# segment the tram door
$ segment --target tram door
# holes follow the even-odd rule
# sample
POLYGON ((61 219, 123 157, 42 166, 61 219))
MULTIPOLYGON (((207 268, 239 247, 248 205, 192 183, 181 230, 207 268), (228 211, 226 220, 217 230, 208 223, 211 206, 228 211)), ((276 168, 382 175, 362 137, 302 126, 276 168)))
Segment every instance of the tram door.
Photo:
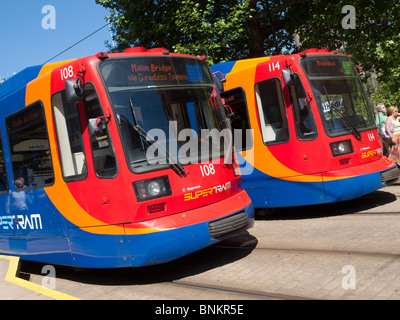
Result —
POLYGON ((116 187, 117 183, 114 179, 117 175, 117 162, 113 143, 108 126, 96 133, 90 125, 90 119, 96 119, 104 117, 103 109, 95 87, 92 82, 87 82, 84 87, 85 102, 78 103, 67 103, 65 89, 53 95, 52 100, 54 119, 58 144, 59 157, 64 181, 68 183, 71 191, 77 201, 85 210, 95 212, 100 216, 117 209, 118 201, 109 201, 111 195, 119 194, 123 197, 121 190, 116 187), (73 183, 84 179, 85 183, 73 183))

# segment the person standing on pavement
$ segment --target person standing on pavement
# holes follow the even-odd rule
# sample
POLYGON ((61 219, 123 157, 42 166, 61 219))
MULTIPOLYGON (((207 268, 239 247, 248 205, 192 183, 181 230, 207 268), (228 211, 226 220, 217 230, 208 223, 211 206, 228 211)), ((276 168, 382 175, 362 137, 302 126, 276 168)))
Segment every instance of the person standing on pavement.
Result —
POLYGON ((386 105, 385 107, 384 103, 379 103, 376 108, 377 110, 377 114, 375 120, 376 120, 376 124, 378 128, 381 128, 384 123, 385 123, 387 118, 387 114, 386 105))
POLYGON ((390 140, 382 136, 381 132, 382 128, 385 124, 388 117, 387 114, 386 105, 385 107, 384 103, 379 103, 376 108, 377 110, 377 114, 375 120, 378 129, 378 133, 381 139, 383 146, 383 154, 388 157, 389 152, 390 140))
POLYGON ((385 124, 385 130, 390 139, 389 155, 388 158, 394 162, 397 163, 400 159, 399 147, 400 143, 400 135, 394 133, 395 127, 400 125, 397 119, 399 115, 397 107, 391 106, 388 110, 387 115, 388 113, 388 117, 385 124))

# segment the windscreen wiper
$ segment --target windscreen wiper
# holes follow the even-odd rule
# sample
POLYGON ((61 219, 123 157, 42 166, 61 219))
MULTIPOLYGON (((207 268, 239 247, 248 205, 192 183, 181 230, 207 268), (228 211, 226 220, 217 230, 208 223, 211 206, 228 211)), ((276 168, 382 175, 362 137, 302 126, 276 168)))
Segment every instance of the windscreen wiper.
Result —
MULTIPOLYGON (((362 139, 361 133, 358 130, 348 118, 344 113, 331 103, 329 96, 325 87, 326 86, 323 86, 328 104, 330 109, 332 119, 332 110, 333 110, 341 116, 338 118, 337 119, 343 124, 342 120, 343 121, 344 121, 350 126, 351 130, 351 132, 355 138, 359 141, 363 140, 362 139)), ((345 124, 343 128, 348 129, 348 128, 345 124)), ((333 123, 333 118, 332 120, 332 125, 333 123)))
POLYGON ((134 123, 133 129, 138 132, 139 135, 146 143, 151 142, 152 144, 156 144, 163 152, 168 162, 172 169, 180 175, 186 175, 187 173, 182 164, 181 164, 172 156, 169 153, 159 142, 149 135, 147 131, 140 126, 137 121, 134 110, 132 101, 129 99, 132 114, 134 123))

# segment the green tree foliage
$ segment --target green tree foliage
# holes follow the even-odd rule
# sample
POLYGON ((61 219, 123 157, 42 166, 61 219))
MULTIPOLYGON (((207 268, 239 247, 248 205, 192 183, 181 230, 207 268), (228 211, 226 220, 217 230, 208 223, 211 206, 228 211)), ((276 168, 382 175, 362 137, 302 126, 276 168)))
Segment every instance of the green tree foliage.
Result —
POLYGON ((127 47, 136 46, 142 46, 147 48, 156 47, 165 47, 169 49, 181 41, 183 34, 176 26, 176 12, 179 7, 179 1, 171 0, 164 0, 160 1, 154 0, 96 0, 96 2, 109 10, 110 16, 107 18, 111 25, 111 28, 115 38, 116 48, 112 48, 109 43, 110 49, 117 51, 121 51, 127 47))
POLYGON ((183 34, 182 40, 173 47, 178 52, 197 55, 208 54, 211 58, 218 61, 225 60, 242 58, 249 54, 248 44, 244 41, 245 37, 245 22, 249 17, 248 3, 244 2, 240 3, 236 0, 220 1, 208 0, 200 2, 189 0, 183 0, 180 4, 180 8, 176 11, 176 16, 181 18, 176 20, 177 27, 183 34))
POLYGON ((159 46, 185 53, 198 55, 208 54, 215 62, 250 57, 256 57, 268 54, 278 53, 279 49, 285 47, 292 49, 292 38, 287 36, 282 18, 287 6, 300 2, 305 0, 274 0, 271 4, 267 1, 247 0, 205 0, 201 1, 185 0, 97 0, 95 1, 111 11, 108 20, 111 24, 115 38, 116 46, 114 50, 119 51, 129 46, 141 46, 150 47, 159 46), (271 28, 269 15, 273 22, 273 26, 276 30, 277 38, 272 36, 275 30, 271 28))
POLYGON ((211 63, 280 53, 284 51, 291 52, 315 47, 341 51, 352 55, 366 73, 365 80, 367 84, 370 72, 375 72, 378 79, 379 87, 368 85, 369 92, 376 101, 384 99, 388 104, 400 104, 399 66, 400 62, 400 0, 339 0, 333 1, 317 0, 203 0, 95 0, 98 3, 111 11, 108 20, 111 24, 117 46, 114 50, 118 51, 130 46, 164 47, 177 52, 198 55, 206 54, 210 57, 211 63), (347 15, 341 11, 346 4, 355 8, 355 28, 343 29, 343 21, 347 15), (295 34, 298 41, 294 41, 295 34))
POLYGON ((367 76, 363 77, 371 97, 375 103, 384 101, 388 104, 400 105, 400 77, 399 73, 400 59, 400 26, 398 22, 400 18, 400 0, 383 0, 379 1, 367 0, 346 0, 332 1, 314 0, 296 4, 290 7, 287 13, 287 32, 300 34, 301 48, 328 48, 332 50, 338 49, 348 54, 352 54, 355 61, 361 65, 367 76), (342 8, 349 3, 355 8, 356 24, 354 29, 344 29, 342 23, 347 15, 342 13, 342 8), (375 88, 370 82, 369 76, 372 71, 376 74, 379 86, 375 88))

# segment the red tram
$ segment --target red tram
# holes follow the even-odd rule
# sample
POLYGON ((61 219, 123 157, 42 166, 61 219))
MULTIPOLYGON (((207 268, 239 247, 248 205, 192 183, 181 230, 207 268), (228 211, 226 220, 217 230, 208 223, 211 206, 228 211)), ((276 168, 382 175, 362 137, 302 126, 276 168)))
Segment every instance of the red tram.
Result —
POLYGON ((213 244, 253 225, 254 211, 249 196, 242 188, 240 175, 233 154, 226 154, 224 147, 217 141, 229 126, 209 66, 197 57, 170 53, 164 49, 131 48, 122 53, 101 53, 88 57, 27 68, 0 85, 0 248, 2 254, 19 255, 21 259, 81 267, 99 268, 141 266, 167 262, 213 244), (206 131, 208 135, 200 137, 200 131, 206 131))
POLYGON ((398 166, 383 156, 382 144, 377 133, 373 111, 352 61, 350 57, 325 50, 311 49, 297 54, 274 56, 221 63, 211 67, 212 71, 224 81, 221 95, 233 110, 232 126, 235 132, 236 146, 243 177, 243 186, 250 196, 256 208, 272 208, 327 203, 353 199, 374 191, 396 181, 400 174, 398 166))

